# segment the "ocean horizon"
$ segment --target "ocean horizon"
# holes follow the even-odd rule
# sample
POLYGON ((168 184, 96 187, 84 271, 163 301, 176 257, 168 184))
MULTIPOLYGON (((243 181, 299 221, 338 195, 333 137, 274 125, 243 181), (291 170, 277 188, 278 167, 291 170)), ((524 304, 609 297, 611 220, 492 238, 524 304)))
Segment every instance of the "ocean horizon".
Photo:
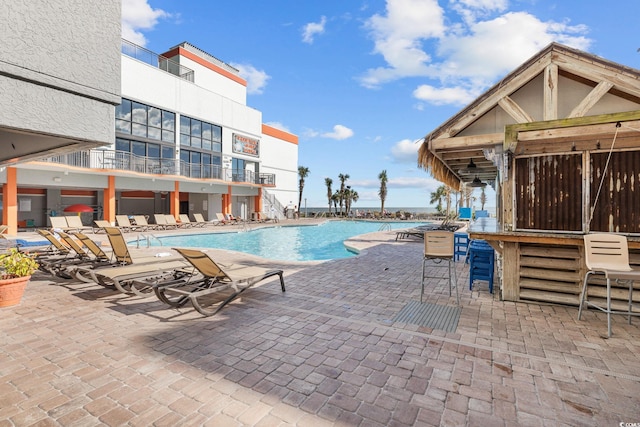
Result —
MULTIPOLYGON (((401 212, 406 212, 416 214, 434 214, 438 212, 435 207, 385 207, 385 210, 390 213, 401 212)), ((318 212, 329 212, 329 207, 302 207, 300 210, 301 214, 307 212, 311 214, 318 212)), ((352 206, 351 210, 355 213, 356 209, 361 213, 370 212, 380 212, 380 206, 374 207, 368 207, 352 206)), ((484 207, 490 214, 495 215, 495 207, 484 207)), ((330 211, 335 212, 333 208, 330 211)), ((340 209, 338 206, 338 212, 340 209)), ((478 206, 476 209, 480 209, 478 206)))

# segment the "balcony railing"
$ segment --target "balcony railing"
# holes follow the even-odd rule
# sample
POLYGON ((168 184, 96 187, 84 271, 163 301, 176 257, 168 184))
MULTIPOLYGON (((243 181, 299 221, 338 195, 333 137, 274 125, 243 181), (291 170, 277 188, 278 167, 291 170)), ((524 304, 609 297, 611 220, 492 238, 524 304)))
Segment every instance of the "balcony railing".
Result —
POLYGON ((221 180, 227 182, 238 182, 269 185, 275 185, 275 174, 257 174, 253 171, 222 168, 221 166, 187 163, 179 160, 155 158, 140 156, 128 152, 109 150, 86 150, 55 156, 46 159, 43 161, 81 168, 120 170, 147 174, 168 175, 177 175, 192 178, 221 180))
POLYGON ((194 71, 170 59, 134 44, 122 38, 121 53, 146 63, 174 75, 191 82, 194 82, 194 71))

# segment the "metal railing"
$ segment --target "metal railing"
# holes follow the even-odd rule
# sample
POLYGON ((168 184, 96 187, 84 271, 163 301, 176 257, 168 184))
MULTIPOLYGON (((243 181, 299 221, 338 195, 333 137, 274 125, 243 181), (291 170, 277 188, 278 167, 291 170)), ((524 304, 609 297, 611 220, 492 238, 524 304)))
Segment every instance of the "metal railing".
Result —
POLYGON ((122 38, 121 53, 148 64, 188 81, 194 82, 194 71, 187 67, 183 66, 176 62, 170 59, 123 39, 122 38))
POLYGON ((239 182, 257 184, 268 184, 275 185, 275 174, 257 174, 252 171, 244 170, 228 169, 215 165, 205 165, 185 162, 175 159, 156 158, 141 156, 128 152, 109 150, 86 150, 77 152, 58 155, 42 160, 47 162, 82 168, 87 168, 128 171, 140 173, 162 175, 177 175, 192 178, 221 180, 227 182, 239 182))

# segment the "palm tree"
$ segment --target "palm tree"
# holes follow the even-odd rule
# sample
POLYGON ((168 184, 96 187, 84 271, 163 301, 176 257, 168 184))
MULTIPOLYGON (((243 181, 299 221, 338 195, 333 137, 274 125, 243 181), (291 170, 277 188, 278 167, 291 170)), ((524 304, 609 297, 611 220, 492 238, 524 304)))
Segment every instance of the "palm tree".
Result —
POLYGON ((305 180, 309 173, 309 168, 303 166, 299 166, 298 168, 299 182, 299 195, 298 208, 298 212, 300 212, 301 207, 302 197, 305 180))
POLYGON ((356 202, 360 198, 359 197, 358 193, 354 190, 351 189, 348 185, 345 191, 345 208, 347 215, 349 214, 351 210, 351 206, 352 202, 356 202))
POLYGON ((378 176, 379 181, 380 179, 380 188, 378 194, 380 198, 381 202, 381 209, 380 213, 383 214, 384 210, 385 202, 387 194, 387 183, 388 179, 386 170, 383 170, 378 176))
POLYGON ((431 192, 430 204, 437 202, 436 209, 436 210, 439 214, 443 214, 442 199, 446 197, 446 188, 443 184, 437 188, 435 192, 431 192))
POLYGON ((339 190, 336 190, 336 191, 331 197, 332 200, 334 205, 334 210, 336 213, 337 215, 338 209, 338 205, 341 198, 339 190))
POLYGON ((329 215, 331 215, 332 198, 333 194, 332 189, 332 183, 333 183, 332 179, 327 177, 326 179, 325 177, 325 184, 327 188, 327 196, 329 208, 329 215))
POLYGON ((342 217, 343 211, 344 196, 345 188, 345 182, 349 179, 349 175, 347 174, 339 174, 339 179, 341 183, 339 192, 340 198, 339 200, 340 204, 340 214, 342 217))

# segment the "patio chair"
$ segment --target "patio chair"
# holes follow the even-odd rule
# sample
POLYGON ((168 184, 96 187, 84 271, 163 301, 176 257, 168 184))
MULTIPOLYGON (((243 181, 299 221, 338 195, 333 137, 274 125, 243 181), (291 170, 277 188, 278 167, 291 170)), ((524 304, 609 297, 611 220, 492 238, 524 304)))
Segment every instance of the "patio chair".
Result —
POLYGON ((148 222, 145 216, 143 215, 135 215, 134 214, 133 219, 135 223, 136 231, 146 231, 149 229, 157 229, 157 227, 153 225, 148 224, 148 222))
POLYGON ((454 233, 449 231, 441 231, 428 231, 424 232, 424 248, 422 266, 421 295, 420 300, 422 302, 424 293, 425 275, 427 271, 426 265, 430 261, 436 264, 439 264, 446 261, 448 263, 449 289, 449 296, 452 296, 452 287, 456 288, 456 300, 459 305, 459 297, 457 283, 457 278, 454 257, 454 233))
POLYGON ((106 266, 95 268, 80 266, 75 273, 78 278, 86 282, 93 281, 104 286, 113 287, 124 293, 134 293, 140 295, 150 292, 152 289, 136 289, 131 286, 132 280, 144 277, 157 275, 161 272, 171 271, 189 265, 183 260, 166 260, 162 257, 156 256, 133 257, 129 250, 121 230, 116 227, 104 227, 112 249, 111 262, 106 266), (113 270, 117 268, 135 264, 136 268, 113 270))
POLYGON ((5 234, 7 231, 9 227, 6 225, 0 225, 0 234, 5 234))
MULTIPOLYGON (((168 215, 162 214, 154 214, 154 218, 158 229, 163 229, 165 230, 171 228, 177 228, 177 224, 175 225, 169 224, 167 220, 168 215)), ((174 221, 175 223, 175 218, 174 221)))
POLYGON ((191 221, 188 215, 186 214, 180 214, 179 217, 180 221, 179 226, 182 227, 189 228, 194 226, 195 224, 191 222, 191 221))
POLYGON ((195 223, 194 222, 195 226, 200 227, 204 227, 209 224, 213 225, 217 225, 217 220, 210 222, 206 221, 201 213, 194 213, 193 215, 195 223))
POLYGON ((215 214, 218 222, 218 224, 223 225, 230 223, 231 222, 227 220, 224 214, 220 213, 217 213, 215 214))
MULTIPOLYGON (((629 260, 628 244, 625 236, 605 233, 595 233, 584 236, 585 254, 585 263, 588 270, 585 275, 580 300, 578 317, 580 321, 583 308, 591 306, 607 314, 607 325, 608 337, 612 336, 611 319, 611 314, 626 314, 631 325, 631 316, 639 316, 640 312, 633 312, 633 299, 634 281, 640 281, 640 270, 635 270, 630 267, 629 260), (589 278, 593 275, 603 276, 606 281, 606 300, 594 298, 593 302, 589 300, 589 278), (627 298, 627 304, 616 302, 614 307, 612 303, 612 297, 619 301, 627 298), (628 287, 628 292, 625 298, 625 289, 619 286, 620 282, 626 283, 628 287), (616 283, 612 287, 612 280, 616 283)), ((597 293, 593 291, 592 296, 597 293)))
POLYGON ((112 226, 110 222, 105 220, 94 220, 94 222, 95 226, 93 227, 92 228, 93 233, 96 234, 104 230, 105 227, 110 227, 112 226))
POLYGON ((69 216, 65 216, 66 221, 67 225, 67 230, 62 230, 67 232, 76 231, 91 230, 92 227, 84 225, 79 215, 71 215, 69 216))
POLYGON ((96 255, 92 252, 86 252, 78 242, 70 235, 64 232, 58 232, 65 245, 69 247, 74 255, 58 259, 54 259, 43 261, 48 272, 56 276, 67 279, 77 278, 76 272, 79 267, 89 267, 93 268, 110 263, 110 258, 104 253, 96 255))
POLYGON ((158 298, 165 303, 173 307, 179 307, 190 302, 197 311, 205 316, 210 316, 215 314, 225 306, 236 298, 243 292, 259 282, 273 276, 279 276, 282 292, 286 292, 283 276, 283 270, 277 269, 266 269, 258 267, 238 264, 226 265, 217 263, 207 254, 199 250, 173 248, 180 254, 192 265, 199 274, 190 276, 189 280, 165 284, 160 283, 154 286, 154 290, 158 298), (221 292, 224 296, 220 297, 221 292))
POLYGON ((63 216, 50 216, 49 219, 51 226, 52 229, 66 231, 70 228, 69 227, 66 218, 63 216))
POLYGON ((118 226, 122 231, 126 232, 133 231, 135 230, 135 228, 131 223, 129 219, 128 215, 115 215, 117 227, 118 226))

